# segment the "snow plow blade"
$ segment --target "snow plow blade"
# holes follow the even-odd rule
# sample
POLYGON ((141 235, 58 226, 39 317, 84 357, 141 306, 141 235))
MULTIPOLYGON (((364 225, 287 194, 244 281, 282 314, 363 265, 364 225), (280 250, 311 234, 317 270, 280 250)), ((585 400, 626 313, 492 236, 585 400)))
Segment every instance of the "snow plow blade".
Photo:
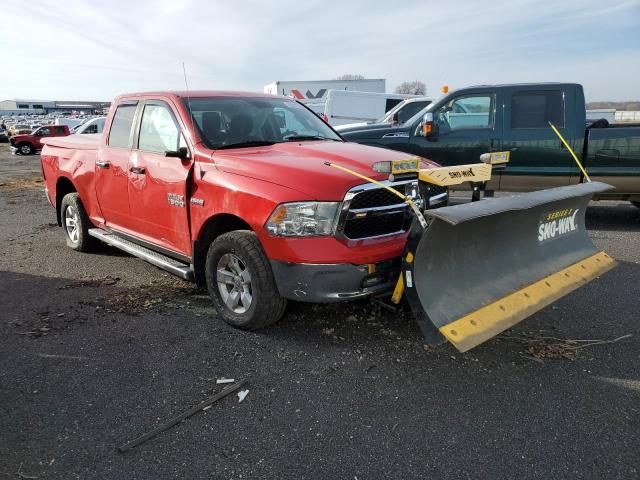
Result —
POLYGON ((415 221, 410 233, 403 265, 404 280, 407 298, 426 339, 429 343, 440 343, 445 337, 462 353, 484 342, 614 267, 616 262, 604 252, 599 252, 590 239, 585 228, 585 212, 589 201, 594 194, 611 188, 608 184, 593 182, 425 211, 430 218, 428 227, 423 231, 415 221))

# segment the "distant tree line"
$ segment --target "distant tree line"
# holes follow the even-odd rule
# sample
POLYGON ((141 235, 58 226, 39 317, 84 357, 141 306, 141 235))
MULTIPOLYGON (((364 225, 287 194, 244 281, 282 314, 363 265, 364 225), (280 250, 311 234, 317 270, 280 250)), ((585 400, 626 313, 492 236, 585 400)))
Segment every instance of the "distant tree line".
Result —
POLYGON ((403 94, 422 95, 426 95, 427 89, 425 83, 418 80, 413 81, 406 81, 397 86, 394 93, 403 94))
POLYGON ((335 78, 334 80, 364 80, 365 76, 358 74, 345 74, 335 78))
MULTIPOLYGON (((415 80, 413 81, 407 81, 403 82, 395 88, 395 93, 401 94, 422 95, 426 95, 427 91, 426 85, 423 81, 415 80)), ((365 76, 358 74, 343 74, 333 79, 336 80, 364 80, 365 76)))

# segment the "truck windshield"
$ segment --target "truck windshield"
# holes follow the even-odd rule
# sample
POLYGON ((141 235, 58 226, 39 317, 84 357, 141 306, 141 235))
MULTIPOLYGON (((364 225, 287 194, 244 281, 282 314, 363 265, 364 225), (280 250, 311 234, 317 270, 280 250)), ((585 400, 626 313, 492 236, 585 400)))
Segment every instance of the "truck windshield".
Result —
POLYGON ((267 145, 292 141, 305 141, 320 140, 343 141, 334 131, 311 111, 294 101, 282 98, 250 97, 210 97, 184 100, 185 108, 191 111, 194 121, 205 144, 212 149, 267 145))

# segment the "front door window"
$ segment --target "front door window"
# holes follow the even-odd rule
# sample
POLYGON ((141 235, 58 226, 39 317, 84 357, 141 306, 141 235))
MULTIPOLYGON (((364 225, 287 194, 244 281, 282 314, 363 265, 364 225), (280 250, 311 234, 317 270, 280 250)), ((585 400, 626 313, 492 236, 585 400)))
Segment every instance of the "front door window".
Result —
POLYGON ((455 130, 468 129, 481 129, 493 127, 493 119, 492 96, 488 95, 469 95, 455 98, 439 108, 435 113, 434 118, 439 134, 445 134, 455 130))

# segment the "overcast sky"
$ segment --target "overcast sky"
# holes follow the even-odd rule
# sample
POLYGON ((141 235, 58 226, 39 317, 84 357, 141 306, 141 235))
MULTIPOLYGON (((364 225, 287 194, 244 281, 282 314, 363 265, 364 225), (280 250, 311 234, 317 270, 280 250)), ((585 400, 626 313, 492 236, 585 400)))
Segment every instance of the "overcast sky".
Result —
POLYGON ((135 0, 84 1, 80 0, 30 1, 0 0, 0 50, 3 56, 0 71, 0 100, 12 98, 74 100, 109 100, 118 93, 162 89, 185 89, 181 62, 185 62, 190 89, 228 89, 262 91, 262 86, 276 80, 328 80, 345 73, 357 73, 372 78, 386 78, 388 92, 404 80, 423 80, 430 94, 437 95, 444 83, 453 88, 482 83, 567 81, 583 83, 588 100, 640 100, 640 0, 592 0, 415 1, 341 0, 307 1, 135 0))

